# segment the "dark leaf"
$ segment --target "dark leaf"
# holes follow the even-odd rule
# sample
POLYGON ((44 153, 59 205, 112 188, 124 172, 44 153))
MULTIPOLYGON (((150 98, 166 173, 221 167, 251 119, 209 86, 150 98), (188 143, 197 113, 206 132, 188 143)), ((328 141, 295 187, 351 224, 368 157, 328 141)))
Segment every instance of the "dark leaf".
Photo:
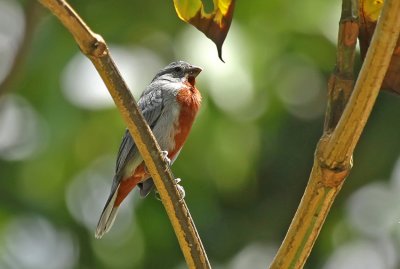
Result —
POLYGON ((204 6, 201 0, 174 0, 174 5, 177 13, 180 19, 191 24, 201 31, 216 44, 219 58, 223 61, 222 56, 222 46, 229 30, 233 15, 235 0, 213 0, 214 6, 214 10, 210 13, 205 13, 204 6))

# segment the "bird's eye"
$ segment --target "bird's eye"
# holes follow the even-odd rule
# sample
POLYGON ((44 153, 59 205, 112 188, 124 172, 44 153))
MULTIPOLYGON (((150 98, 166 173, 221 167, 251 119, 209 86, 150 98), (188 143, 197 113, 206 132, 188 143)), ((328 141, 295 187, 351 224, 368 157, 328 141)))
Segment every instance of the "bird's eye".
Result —
POLYGON ((174 70, 176 72, 181 72, 182 70, 182 68, 180 67, 175 67, 174 70))

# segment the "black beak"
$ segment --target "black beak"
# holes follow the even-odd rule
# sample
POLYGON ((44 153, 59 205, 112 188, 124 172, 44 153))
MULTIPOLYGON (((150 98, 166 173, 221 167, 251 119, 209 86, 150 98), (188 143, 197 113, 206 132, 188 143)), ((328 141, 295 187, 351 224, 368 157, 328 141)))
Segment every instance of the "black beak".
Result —
POLYGON ((189 76, 194 77, 194 78, 198 76, 197 75, 203 70, 199 67, 195 66, 191 66, 188 70, 189 76))

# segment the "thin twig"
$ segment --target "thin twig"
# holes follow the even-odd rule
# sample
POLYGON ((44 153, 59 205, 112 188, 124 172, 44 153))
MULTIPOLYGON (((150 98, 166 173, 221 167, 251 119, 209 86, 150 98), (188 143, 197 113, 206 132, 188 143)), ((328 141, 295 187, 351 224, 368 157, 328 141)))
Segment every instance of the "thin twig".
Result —
POLYGON ((143 158, 156 186, 176 234, 181 248, 189 268, 211 268, 203 246, 188 209, 184 201, 180 199, 180 195, 175 185, 168 166, 162 157, 160 149, 149 127, 138 109, 137 105, 128 88, 110 55, 110 53, 106 44, 101 36, 91 31, 87 25, 69 5, 66 1, 60 0, 38 0, 58 18, 71 33, 75 39, 83 53, 91 60, 105 83, 133 138, 143 158))
MULTIPOLYGON (((316 149, 313 168, 303 197, 285 238, 275 258, 270 267, 272 269, 303 268, 327 216, 334 200, 341 188, 352 166, 352 154, 372 109, 384 77, 400 31, 400 0, 386 0, 380 19, 352 94, 343 112, 341 107, 346 100, 347 91, 338 90, 341 86, 331 85, 333 93, 329 98, 336 98, 336 94, 342 92, 342 98, 329 101, 332 106, 327 115, 325 123, 325 131, 316 149)), ((349 46, 339 44, 337 66, 339 75, 344 75, 347 71, 351 72, 354 52, 351 44, 355 40, 351 30, 349 46), (343 62, 351 65, 340 64, 342 55, 347 59, 343 62)), ((354 5, 350 10, 355 10, 356 0, 344 0, 343 7, 344 16, 348 5, 354 5)), ((340 31, 345 31, 345 23, 340 31)), ((345 82, 344 87, 348 88, 349 84, 345 82)))
POLYGON ((354 64, 357 40, 359 31, 358 20, 358 7, 357 2, 352 2, 355 0, 343 0, 342 7, 342 12, 339 24, 339 28, 336 63, 334 70, 328 82, 328 100, 325 118, 324 134, 329 134, 334 130, 340 118, 353 90, 354 82, 354 64))

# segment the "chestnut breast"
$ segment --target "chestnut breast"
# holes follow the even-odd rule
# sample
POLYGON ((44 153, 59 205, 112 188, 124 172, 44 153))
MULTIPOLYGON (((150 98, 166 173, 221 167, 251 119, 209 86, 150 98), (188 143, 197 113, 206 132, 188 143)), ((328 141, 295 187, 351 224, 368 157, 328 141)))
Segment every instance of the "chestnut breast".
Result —
POLYGON ((179 116, 175 124, 175 136, 174 134, 175 145, 174 149, 170 152, 169 157, 173 158, 179 151, 182 147, 188 136, 192 126, 201 104, 201 97, 200 93, 197 88, 193 86, 189 83, 186 84, 187 87, 179 91, 176 97, 177 101, 180 106, 179 116))

